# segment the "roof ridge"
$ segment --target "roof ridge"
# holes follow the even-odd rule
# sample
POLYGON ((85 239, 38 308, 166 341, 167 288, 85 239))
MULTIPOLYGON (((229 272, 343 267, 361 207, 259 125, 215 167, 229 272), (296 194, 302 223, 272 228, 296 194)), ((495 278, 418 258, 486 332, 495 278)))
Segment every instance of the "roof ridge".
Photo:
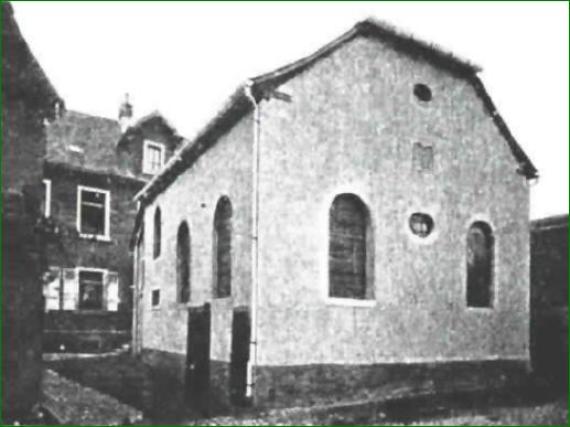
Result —
POLYGON ((356 23, 347 31, 310 54, 269 72, 247 79, 245 83, 239 86, 213 118, 190 139, 186 141, 160 172, 135 196, 135 200, 146 202, 160 192, 181 169, 184 158, 196 159, 214 143, 215 138, 206 138, 215 133, 215 127, 224 120, 236 116, 236 110, 247 111, 251 106, 244 88, 249 87, 255 100, 263 99, 266 94, 285 82, 309 68, 315 63, 341 46, 359 36, 374 36, 390 44, 393 49, 401 50, 414 57, 419 57, 423 60, 445 69, 449 72, 458 74, 473 85, 520 165, 519 172, 529 178, 537 178, 537 170, 515 139, 496 109, 477 74, 481 71, 480 67, 458 56, 434 43, 429 43, 374 17, 369 17, 356 23), (243 102, 248 107, 242 107, 243 102))
POLYGON ((118 125, 119 125, 119 123, 118 119, 115 119, 108 117, 100 115, 88 113, 72 109, 68 109, 66 108, 64 115, 71 113, 73 115, 75 115, 81 117, 97 119, 103 120, 110 121, 118 125))
POLYGON ((359 22, 354 26, 363 25, 373 25, 386 31, 389 32, 398 37, 408 39, 412 42, 417 43, 428 49, 438 52, 446 56, 450 59, 460 62, 467 66, 472 68, 475 73, 480 72, 484 69, 479 65, 468 59, 456 54, 449 49, 436 42, 430 41, 418 36, 416 33, 409 29, 397 26, 389 22, 373 16, 370 16, 359 22))

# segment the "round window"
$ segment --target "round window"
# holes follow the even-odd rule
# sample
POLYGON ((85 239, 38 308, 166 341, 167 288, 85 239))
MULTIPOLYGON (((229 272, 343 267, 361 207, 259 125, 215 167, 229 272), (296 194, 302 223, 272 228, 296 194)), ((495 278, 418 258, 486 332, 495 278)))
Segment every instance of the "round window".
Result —
POLYGON ((415 84, 413 92, 416 97, 417 98, 422 101, 426 102, 431 101, 432 97, 432 92, 430 88, 426 85, 421 83, 417 83, 419 84, 415 84))
POLYGON ((434 222, 431 216, 427 214, 423 213, 413 213, 410 217, 409 221, 409 225, 412 233, 418 236, 423 238, 428 236, 433 230, 434 226, 434 222))

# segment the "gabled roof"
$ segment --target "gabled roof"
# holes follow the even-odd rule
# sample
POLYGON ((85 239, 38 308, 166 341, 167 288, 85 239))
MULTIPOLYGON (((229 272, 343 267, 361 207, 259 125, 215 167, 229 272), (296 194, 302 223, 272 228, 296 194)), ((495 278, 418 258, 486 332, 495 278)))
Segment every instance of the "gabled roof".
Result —
POLYGON ((167 127, 171 129, 176 134, 176 129, 165 117, 159 110, 155 110, 150 113, 138 119, 132 126, 135 127, 142 126, 147 123, 155 120, 163 123, 167 127))
POLYGON ((47 146, 46 161, 55 163, 66 164, 72 167, 97 172, 102 172, 120 175, 126 173, 119 169, 118 160, 116 152, 116 145, 121 135, 121 131, 118 121, 111 119, 68 110, 61 117, 57 118, 46 128, 47 146))
POLYGON ((53 107, 56 101, 63 105, 63 102, 26 42, 15 19, 12 5, 7 2, 2 2, 2 75, 3 99, 25 99, 30 104, 37 105, 44 113, 47 118, 53 114, 53 107))
POLYGON ((140 118, 126 130, 120 140, 118 140, 118 145, 121 145, 131 138, 134 133, 143 132, 143 129, 148 126, 152 126, 158 124, 162 125, 163 129, 167 129, 167 136, 171 141, 175 142, 175 146, 179 146, 181 142, 185 141, 184 137, 179 134, 177 130, 165 117, 160 111, 156 110, 140 118))
POLYGON ((275 88, 304 71, 342 46, 359 36, 377 38, 388 43, 394 48, 414 57, 427 61, 465 79, 470 82, 483 102, 488 113, 505 139, 519 165, 518 172, 530 179, 538 176, 538 172, 513 136, 491 100, 477 74, 482 69, 436 45, 420 40, 409 34, 405 33, 386 23, 375 19, 369 18, 354 25, 350 30, 310 55, 273 71, 254 77, 238 87, 219 111, 193 139, 185 144, 163 169, 161 173, 155 176, 134 198, 143 202, 148 202, 165 189, 172 181, 215 143, 216 139, 253 108, 250 96, 257 102, 271 95, 275 88))
POLYGON ((324 57, 328 55, 356 37, 361 36, 377 38, 392 45, 396 49, 403 51, 410 55, 427 61, 455 73, 466 74, 472 74, 481 71, 480 67, 433 43, 429 43, 399 29, 386 22, 373 18, 369 18, 355 24, 351 29, 310 55, 270 72, 258 76, 250 79, 258 89, 270 89, 279 85, 302 72, 324 57))

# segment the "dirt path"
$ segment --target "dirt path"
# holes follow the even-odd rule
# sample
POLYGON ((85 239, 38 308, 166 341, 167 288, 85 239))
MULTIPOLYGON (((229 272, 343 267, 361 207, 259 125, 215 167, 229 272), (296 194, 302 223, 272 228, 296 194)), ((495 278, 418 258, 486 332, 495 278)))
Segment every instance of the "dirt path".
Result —
POLYGON ((53 371, 45 370, 43 375, 42 404, 61 424, 82 425, 119 425, 132 424, 142 419, 142 413, 130 406, 126 405, 107 395, 62 377, 53 371))

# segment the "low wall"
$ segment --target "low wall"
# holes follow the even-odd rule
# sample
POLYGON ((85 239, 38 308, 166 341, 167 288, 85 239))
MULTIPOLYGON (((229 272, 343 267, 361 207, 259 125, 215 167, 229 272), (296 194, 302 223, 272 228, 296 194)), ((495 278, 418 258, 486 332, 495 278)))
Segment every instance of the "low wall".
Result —
POLYGON ((555 390, 566 392, 568 391, 568 312, 567 308, 533 310, 531 320, 531 354, 533 371, 539 378, 546 382, 555 390))
POLYGON ((131 338, 131 312, 90 312, 68 311, 48 311, 45 315, 43 344, 45 352, 70 352, 93 353, 110 351, 130 342, 131 338))

